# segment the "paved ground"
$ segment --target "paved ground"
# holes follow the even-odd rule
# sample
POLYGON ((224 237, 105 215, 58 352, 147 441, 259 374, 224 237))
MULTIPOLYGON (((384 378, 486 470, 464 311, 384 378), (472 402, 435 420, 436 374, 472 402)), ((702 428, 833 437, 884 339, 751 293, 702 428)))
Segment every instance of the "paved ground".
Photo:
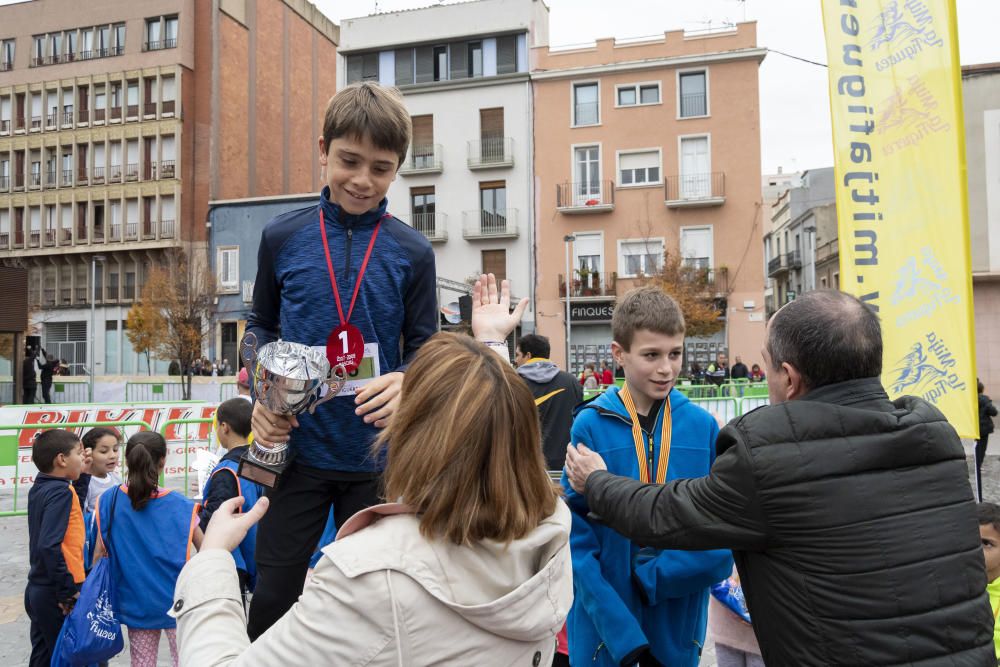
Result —
MULTIPOLYGON (((0 591, 0 665, 7 667, 27 665, 30 652, 30 644, 28 638, 28 621, 23 608, 23 594, 28 566, 27 548, 28 540, 26 519, 22 517, 0 519, 0 591)), ((986 500, 1000 503, 1000 438, 992 438, 984 468, 984 494, 986 500)), ((714 649, 709 639, 701 664, 705 667, 716 667, 714 649)), ((166 641, 161 639, 159 666, 165 666, 170 664, 166 641)), ((128 665, 128 649, 110 663, 116 667, 128 665)), ((971 446, 966 446, 970 464, 970 479, 972 474, 971 446)))

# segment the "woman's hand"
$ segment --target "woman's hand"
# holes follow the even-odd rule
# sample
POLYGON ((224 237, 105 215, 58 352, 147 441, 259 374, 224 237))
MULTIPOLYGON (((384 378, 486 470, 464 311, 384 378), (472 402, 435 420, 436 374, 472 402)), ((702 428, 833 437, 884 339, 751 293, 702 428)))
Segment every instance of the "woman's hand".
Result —
POLYGON ((495 275, 483 273, 473 286, 472 301, 473 306, 471 324, 474 336, 478 341, 504 341, 520 322, 528 304, 529 298, 523 297, 511 313, 510 308, 510 284, 508 280, 503 280, 498 294, 495 275))
POLYGON ((226 551, 232 551, 237 548, 246 536, 247 532, 261 519, 268 509, 269 499, 262 496, 248 512, 238 513, 244 502, 244 497, 240 496, 228 500, 221 504, 212 516, 202 541, 200 551, 211 549, 222 549, 226 551))

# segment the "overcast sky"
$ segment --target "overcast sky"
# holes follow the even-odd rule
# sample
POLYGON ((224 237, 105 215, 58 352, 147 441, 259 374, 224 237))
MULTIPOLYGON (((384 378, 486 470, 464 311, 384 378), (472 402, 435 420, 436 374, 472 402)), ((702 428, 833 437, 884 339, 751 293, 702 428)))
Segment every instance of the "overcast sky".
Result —
MULTIPOLYGON (((546 0, 550 13, 550 44, 554 46, 586 42, 603 37, 638 37, 675 29, 696 30, 747 20, 758 21, 758 45, 825 64, 826 60, 820 0, 654 0, 546 0)), ((762 165, 764 173, 773 173, 779 165, 789 171, 832 165, 832 145, 826 68, 770 53, 761 65, 760 82, 762 165)), ((1000 0, 957 0, 961 62, 967 64, 1000 61, 1000 41, 995 34, 1000 22, 1000 0)), ((436 4, 425 0, 313 0, 327 16, 339 24, 344 19, 367 15, 376 11, 392 11, 436 4)))

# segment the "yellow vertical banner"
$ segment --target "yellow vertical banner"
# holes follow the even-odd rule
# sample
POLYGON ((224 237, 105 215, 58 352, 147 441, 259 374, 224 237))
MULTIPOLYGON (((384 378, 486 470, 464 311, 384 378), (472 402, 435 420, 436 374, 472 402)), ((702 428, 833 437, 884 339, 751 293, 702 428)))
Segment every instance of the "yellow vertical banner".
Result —
POLYGON ((883 381, 891 397, 916 394, 938 407, 962 437, 978 438, 974 335, 961 83, 954 0, 821 0, 828 56, 842 290, 854 294, 878 310, 884 330, 883 381))

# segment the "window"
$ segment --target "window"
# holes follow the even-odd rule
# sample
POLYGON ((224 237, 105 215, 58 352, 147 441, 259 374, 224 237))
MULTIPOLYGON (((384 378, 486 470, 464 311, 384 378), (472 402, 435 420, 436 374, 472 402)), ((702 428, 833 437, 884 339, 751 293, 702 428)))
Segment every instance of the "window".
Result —
POLYGON ((492 273, 496 276, 496 280, 499 282, 507 278, 506 273, 506 252, 503 248, 498 250, 484 250, 481 252, 482 266, 482 272, 487 274, 492 273))
POLYGON ((504 162, 507 157, 505 153, 504 126, 504 111, 503 107, 480 109, 480 160, 482 164, 504 162))
POLYGON ((44 60, 45 41, 43 36, 35 36, 33 39, 33 53, 32 66, 38 66, 43 64, 44 60))
POLYGON ((411 212, 412 218, 411 223, 414 228, 429 237, 435 236, 435 191, 433 186, 411 188, 411 212))
POLYGON ((703 227, 682 227, 680 231, 680 252, 683 264, 690 267, 700 269, 713 269, 713 238, 711 225, 703 227))
POLYGON ((504 181, 480 182, 480 231, 483 235, 490 234, 506 234, 507 228, 506 186, 504 181))
POLYGON ((49 34, 49 45, 51 60, 51 62, 59 62, 61 57, 62 35, 59 33, 49 34))
POLYGON ((127 85, 127 106, 128 104, 127 115, 130 117, 135 117, 138 115, 139 95, 139 88, 138 81, 129 81, 127 85))
POLYGON ((448 50, 446 46, 435 46, 433 52, 433 81, 440 81, 448 79, 448 50))
POLYGON ((239 291, 239 247, 218 247, 217 264, 217 279, 219 286, 219 292, 234 293, 239 291))
POLYGON ((680 173, 680 198, 685 199, 703 198, 711 196, 711 181, 709 147, 709 139, 706 135, 698 137, 685 137, 680 139, 681 166, 680 173))
POLYGON ((178 35, 178 16, 169 16, 164 19, 164 35, 165 39, 164 48, 172 48, 176 47, 178 35))
POLYGON ((160 17, 146 19, 146 50, 155 50, 161 48, 160 37, 161 21, 160 17))
POLYGON ((15 51, 15 39, 9 39, 0 42, 0 71, 4 71, 12 69, 13 67, 15 51))
POLYGON ((587 290, 597 289, 600 285, 600 277, 602 269, 603 243, 603 236, 599 233, 576 233, 574 242, 575 272, 574 280, 580 280, 580 287, 587 290))
POLYGON ((658 82, 649 84, 632 84, 616 87, 617 106, 632 106, 654 104, 660 103, 660 85, 658 82))
POLYGON ((573 186, 574 205, 579 206, 588 205, 588 202, 602 203, 600 173, 600 146, 583 146, 574 148, 574 166, 575 182, 573 186))
POLYGON ((497 75, 513 73, 518 71, 517 47, 518 35, 505 35, 497 38, 497 75))
POLYGON ((363 54, 347 56, 346 60, 347 72, 347 84, 359 81, 378 81, 379 77, 379 53, 375 52, 363 54))
POLYGON ((680 118, 695 117, 708 115, 707 94, 707 75, 706 71, 682 73, 679 74, 679 114, 680 118))
POLYGON ((414 84, 414 49, 410 48, 396 49, 394 54, 395 74, 395 82, 397 86, 402 85, 414 84))
POLYGON ((619 274, 625 277, 634 277, 640 275, 649 275, 659 270, 660 262, 664 252, 663 238, 652 238, 639 240, 619 240, 619 274))
POLYGON ((110 40, 110 26, 102 26, 97 29, 97 49, 99 58, 109 55, 109 50, 111 45, 110 40))
POLYGON ((82 30, 82 47, 81 58, 88 59, 96 56, 93 51, 94 47, 94 30, 90 28, 82 30))
POLYGON ((126 38, 126 25, 123 23, 119 23, 114 26, 115 39, 114 50, 115 48, 113 55, 120 55, 124 53, 126 38))
POLYGON ((598 83, 573 84, 573 126, 595 125, 600 123, 599 112, 598 83))
POLYGON ((67 31, 65 35, 65 53, 67 62, 75 59, 77 48, 77 32, 75 31, 67 31))
POLYGON ((175 103, 175 78, 172 76, 163 76, 161 82, 162 87, 161 108, 161 112, 166 115, 174 113, 175 103))
POLYGON ((434 167, 434 148, 433 115, 412 116, 412 147, 411 152, 413 168, 418 169, 434 167))
POLYGON ((477 41, 468 43, 468 77, 479 77, 483 76, 483 50, 481 41, 477 41))
POLYGON ((619 186, 660 184, 660 153, 659 149, 639 152, 619 153, 619 186))

